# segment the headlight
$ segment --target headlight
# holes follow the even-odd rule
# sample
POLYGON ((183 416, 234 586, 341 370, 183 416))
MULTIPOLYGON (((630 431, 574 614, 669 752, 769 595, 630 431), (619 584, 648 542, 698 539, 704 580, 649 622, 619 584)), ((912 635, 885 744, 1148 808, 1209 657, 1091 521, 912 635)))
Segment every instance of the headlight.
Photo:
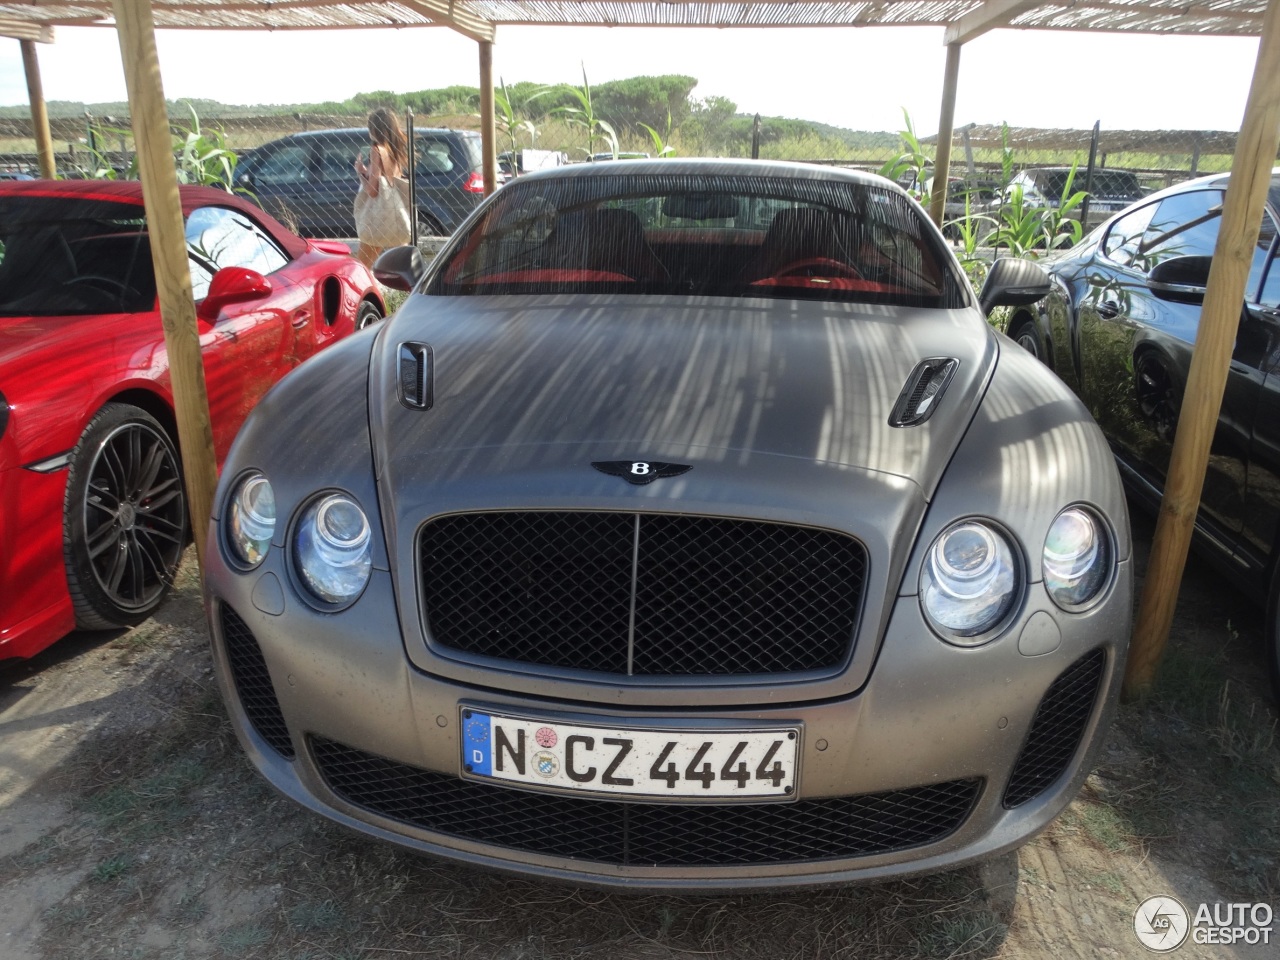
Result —
POLYGON ((1106 584, 1112 565, 1112 553, 1110 541, 1103 523, 1093 512, 1083 507, 1073 506, 1061 511, 1051 526, 1043 549, 1043 574, 1045 587, 1053 601, 1063 609, 1078 608, 1096 597, 1106 584))
POLYGON ((324 496, 312 503, 303 513, 295 535, 295 556, 299 574, 307 589, 317 598, 328 603, 345 604, 357 598, 369 580, 371 569, 371 532, 369 522, 359 505, 348 496, 334 493, 324 496))
POLYGON ((931 546, 923 567, 920 589, 923 608, 929 621, 949 641, 967 647, 983 642, 982 636, 996 627, 1008 614, 1018 598, 1020 575, 1013 551, 1006 538, 992 527, 978 520, 965 520, 948 527, 931 546))
POLYGON ((234 490, 228 513, 227 541, 232 553, 242 563, 254 568, 263 560, 270 546, 275 527, 276 515, 274 493, 270 483, 265 476, 259 473, 252 473, 245 477, 234 490))

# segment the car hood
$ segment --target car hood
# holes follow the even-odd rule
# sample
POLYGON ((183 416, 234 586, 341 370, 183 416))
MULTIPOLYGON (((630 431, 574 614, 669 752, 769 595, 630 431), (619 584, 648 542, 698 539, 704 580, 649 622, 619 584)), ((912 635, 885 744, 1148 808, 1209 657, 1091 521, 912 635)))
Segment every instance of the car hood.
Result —
POLYGON ((996 339, 976 312, 756 299, 600 297, 413 297, 386 327, 374 352, 371 413, 375 436, 385 443, 375 459, 392 491, 496 472, 509 478, 564 465, 608 461, 715 462, 750 472, 754 459, 764 457, 871 472, 911 481, 928 499, 973 415, 997 357, 996 339), (949 356, 959 361, 955 376, 929 420, 919 426, 890 427, 890 414, 910 374, 921 360, 949 356), (431 409, 411 409, 397 401, 401 343, 429 344, 434 368, 431 409))

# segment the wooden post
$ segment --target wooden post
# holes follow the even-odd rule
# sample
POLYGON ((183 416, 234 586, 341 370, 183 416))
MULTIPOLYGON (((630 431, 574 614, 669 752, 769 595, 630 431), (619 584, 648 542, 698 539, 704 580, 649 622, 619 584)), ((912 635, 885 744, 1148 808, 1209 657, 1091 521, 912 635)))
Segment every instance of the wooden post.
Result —
POLYGON ((54 179, 56 175, 56 168, 46 104, 44 98, 35 45, 35 41, 23 39, 20 43, 28 93, 41 177, 45 179, 54 179))
POLYGON ((1224 203, 1224 207, 1178 425, 1124 681, 1124 694, 1131 699, 1149 692, 1170 630, 1206 471, 1210 445, 1215 431, 1243 302, 1244 289, 1258 237, 1273 164, 1280 146, 1280 0, 1270 0, 1264 20, 1257 61, 1224 203))
POLYGON ((169 367, 192 528, 201 564, 217 476, 200 342, 188 266, 184 227, 173 149, 155 43, 154 22, 150 0, 112 0, 129 101, 169 367))
POLYGON ((483 151, 483 172, 485 196, 491 195, 497 187, 497 163, 494 92, 492 63, 493 49, 493 41, 480 40, 479 45, 481 130, 483 151))
POLYGON ((930 199, 930 216, 938 227, 942 227, 948 193, 949 168, 954 130, 954 109, 957 90, 961 43, 949 43, 946 47, 947 52, 935 159, 933 184, 930 199))

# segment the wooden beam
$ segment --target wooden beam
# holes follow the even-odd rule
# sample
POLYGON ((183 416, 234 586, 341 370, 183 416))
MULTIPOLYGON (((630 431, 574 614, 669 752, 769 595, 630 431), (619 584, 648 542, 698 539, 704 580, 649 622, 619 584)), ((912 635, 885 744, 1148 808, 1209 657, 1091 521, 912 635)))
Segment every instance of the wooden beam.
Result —
POLYGON ((492 43, 496 36, 496 29, 492 23, 476 15, 466 8, 450 0, 399 0, 404 6, 441 25, 450 27, 460 33, 480 43, 492 43))
POLYGON ((16 39, 25 42, 33 42, 50 43, 54 42, 54 27, 50 25, 31 21, 18 20, 7 18, 0 18, 0 38, 16 39))
POLYGON ((169 368, 192 529, 201 565, 217 475, 200 343, 189 272, 184 227, 173 148, 155 42, 154 22, 150 0, 114 0, 114 11, 130 107, 169 368))
POLYGON ((1004 26, 1020 15, 1043 5, 1043 0, 986 0, 977 9, 955 21, 948 26, 944 36, 944 43, 949 45, 965 43, 993 29, 1004 26))
POLYGON ((21 40, 20 42, 31 111, 33 132, 36 143, 41 178, 54 179, 57 175, 46 104, 43 93, 35 42, 30 40, 21 40))
POLYGON ((1205 477, 1210 446, 1215 433, 1244 298, 1245 285, 1256 246, 1273 165, 1280 143, 1280 0, 1269 0, 1254 74, 1224 202, 1222 216, 1186 386, 1124 681, 1125 696, 1132 698, 1149 692, 1167 640, 1205 477))
POLYGON ((487 197, 497 189, 497 163, 494 89, 492 64, 493 46, 492 42, 481 41, 479 45, 480 101, 484 191, 487 197))
POLYGON ((945 212, 945 205, 949 192, 949 168, 954 128, 954 110, 957 91, 961 49, 962 43, 947 44, 941 108, 934 165, 934 174, 930 197, 930 215, 936 225, 941 229, 945 212))

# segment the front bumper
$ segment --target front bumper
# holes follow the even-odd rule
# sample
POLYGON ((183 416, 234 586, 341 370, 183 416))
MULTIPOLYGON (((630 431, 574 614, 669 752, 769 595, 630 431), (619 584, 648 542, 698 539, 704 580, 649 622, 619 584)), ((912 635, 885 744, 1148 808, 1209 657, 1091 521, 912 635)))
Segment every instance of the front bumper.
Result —
POLYGON ((1048 824, 1074 796, 1090 767, 1118 694, 1131 607, 1131 567, 1123 562, 1106 599, 1085 614, 1062 615, 1035 584, 1017 621, 1001 638, 974 650, 940 642, 923 622, 915 596, 897 598, 870 678, 853 696, 805 700, 803 688, 761 686, 751 707, 698 707, 696 695, 664 707, 612 707, 609 684, 590 702, 564 702, 520 694, 521 677, 495 670, 484 687, 443 679, 409 663, 390 575, 378 570, 359 602, 340 614, 322 614, 297 600, 270 561, 249 576, 227 569, 214 550, 206 566, 216 670, 238 734, 254 765, 276 788, 305 807, 365 834, 416 850, 490 868, 595 885, 650 889, 728 890, 876 880, 948 869, 1020 846, 1048 824), (702 722, 799 724, 802 728, 796 802, 755 804, 659 804, 535 792, 461 779, 459 704, 478 704, 516 714, 616 723, 702 722), (1046 617, 1059 639, 1047 653, 1046 617))

